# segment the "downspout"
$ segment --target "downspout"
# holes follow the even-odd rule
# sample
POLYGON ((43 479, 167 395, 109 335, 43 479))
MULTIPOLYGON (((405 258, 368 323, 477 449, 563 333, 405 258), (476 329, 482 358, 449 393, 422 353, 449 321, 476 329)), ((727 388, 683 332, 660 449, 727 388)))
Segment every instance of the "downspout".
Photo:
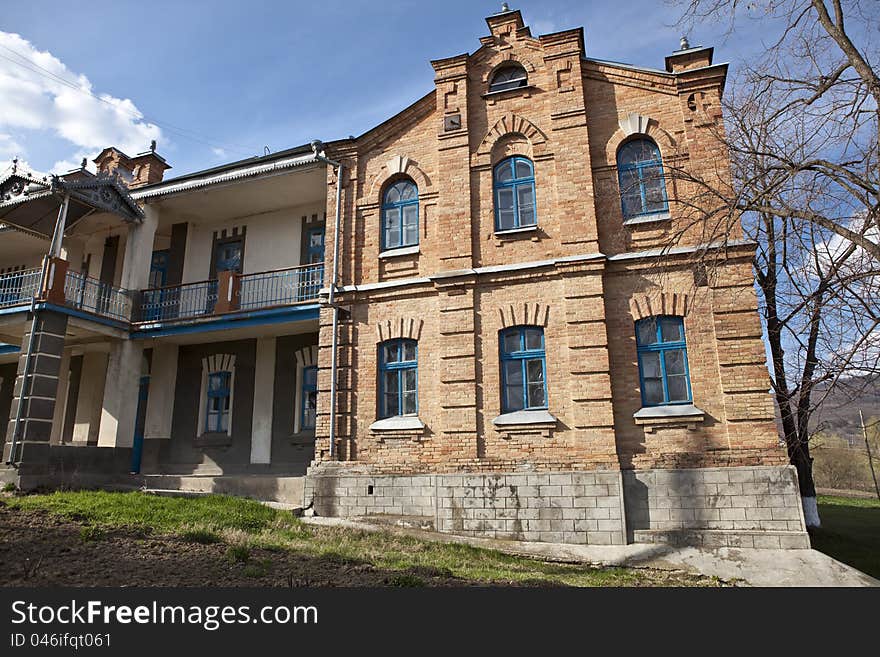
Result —
MULTIPOLYGON (((37 320, 37 312, 35 308, 36 294, 31 298, 30 311, 32 317, 31 327, 22 378, 22 386, 20 391, 9 454, 6 464, 12 466, 15 462, 18 443, 18 438, 23 410, 26 385, 30 374, 30 368, 35 338, 35 332, 37 320)), ((48 255, 52 257, 60 257, 61 248, 69 203, 69 194, 65 194, 62 205, 60 209, 48 255)), ((41 286, 46 279, 49 263, 49 258, 43 260, 40 281, 41 286)))
POLYGON ((333 264, 328 297, 328 305, 333 309, 332 324, 331 356, 330 421, 329 436, 331 461, 335 455, 337 402, 337 362, 339 309, 335 301, 335 295, 338 277, 339 237, 341 224, 343 165, 339 162, 329 159, 322 154, 322 143, 316 140, 311 143, 315 158, 335 167, 337 176, 336 203, 333 252, 333 264))

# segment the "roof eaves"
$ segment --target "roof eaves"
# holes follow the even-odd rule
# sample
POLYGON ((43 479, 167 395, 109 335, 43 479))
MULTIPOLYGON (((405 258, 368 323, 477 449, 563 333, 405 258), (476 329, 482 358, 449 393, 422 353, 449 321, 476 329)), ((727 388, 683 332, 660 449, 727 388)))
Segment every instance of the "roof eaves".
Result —
POLYGON ((648 67, 643 67, 610 60, 604 60, 588 57, 583 57, 584 60, 601 65, 605 65, 622 68, 630 70, 671 77, 675 77, 676 75, 667 71, 648 67))
POLYGON ((194 177, 187 176, 139 188, 130 192, 133 199, 143 200, 206 187, 222 183, 261 175, 267 173, 296 167, 321 161, 310 150, 309 154, 280 160, 276 159, 262 164, 250 162, 250 166, 241 166, 234 168, 230 164, 211 175, 203 175, 199 177, 194 177))

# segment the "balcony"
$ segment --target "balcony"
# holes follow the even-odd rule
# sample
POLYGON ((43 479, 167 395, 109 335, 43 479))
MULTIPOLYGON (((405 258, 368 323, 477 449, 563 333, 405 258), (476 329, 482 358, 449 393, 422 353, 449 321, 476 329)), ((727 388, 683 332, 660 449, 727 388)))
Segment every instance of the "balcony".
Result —
POLYGON ((231 272, 221 272, 217 279, 144 290, 136 293, 67 269, 68 264, 65 260, 49 258, 43 267, 12 272, 0 275, 0 311, 8 309, 12 312, 25 309, 33 303, 45 303, 61 306, 119 324, 137 324, 140 331, 145 325, 173 323, 294 306, 316 301, 323 283, 323 262, 285 269, 243 275, 231 272))
POLYGON ((133 319, 133 323, 160 323, 175 322, 236 313, 264 310, 316 301, 323 282, 323 262, 291 268, 243 275, 231 272, 221 272, 218 279, 150 289, 142 291, 139 306, 133 319))
POLYGON ((30 305, 41 290, 42 268, 34 268, 11 272, 0 275, 0 309, 11 308, 17 306, 30 305))

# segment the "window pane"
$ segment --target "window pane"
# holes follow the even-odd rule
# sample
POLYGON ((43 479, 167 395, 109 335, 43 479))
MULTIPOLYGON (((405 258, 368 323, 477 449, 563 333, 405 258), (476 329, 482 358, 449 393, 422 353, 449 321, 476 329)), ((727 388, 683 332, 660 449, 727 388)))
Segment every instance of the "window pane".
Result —
POLYGON ((518 204, 520 226, 535 225, 534 187, 530 184, 517 186, 518 204))
POLYGON ((503 335, 503 349, 504 353, 513 353, 521 350, 520 332, 517 330, 505 332, 503 335))
POLYGON ((662 170, 658 168, 651 168, 648 172, 648 178, 644 180, 644 185, 646 201, 645 212, 657 212, 666 209, 665 190, 665 182, 662 176, 662 170))
POLYGON ((418 226, 418 205, 408 205, 403 207, 403 220, 404 226, 418 226))
POLYGON ((399 401, 398 378, 398 372, 383 372, 383 390, 384 394, 383 398, 382 417, 388 417, 399 414, 399 401))
POLYGON ((661 338, 663 342, 680 342, 684 341, 683 329, 683 325, 680 319, 676 318, 664 318, 660 320, 661 338))
POLYGON ((497 167, 496 172, 496 182, 505 182, 510 180, 513 178, 512 167, 512 163, 509 159, 497 167))
POLYGON ((392 208, 384 210, 385 216, 385 224, 386 230, 390 230, 399 227, 400 221, 400 208, 392 208))
POLYGON ((417 397, 415 392, 409 392, 404 394, 403 399, 403 405, 402 414, 415 414, 417 411, 417 397))
POLYGON ((526 361, 526 371, 527 379, 529 384, 538 383, 542 385, 544 380, 543 367, 543 359, 534 359, 526 361))
POLYGON ((417 389, 417 368, 411 368, 403 371, 403 389, 405 393, 415 393, 417 389))
POLYGON ((528 389, 529 396, 528 403, 528 407, 535 408, 546 406, 545 391, 544 383, 539 383, 537 384, 529 384, 528 389))
POLYGON ((403 245, 414 245, 418 243, 418 207, 414 205, 404 207, 403 212, 404 212, 403 241, 403 245))
POLYGON ((311 387, 316 387, 317 383, 317 368, 313 367, 306 367, 303 372, 303 382, 304 386, 311 387))
POLYGON ((525 329, 525 348, 528 350, 538 350, 543 349, 543 331, 539 329, 525 329))
POLYGON ((641 355, 642 373, 643 378, 658 378, 662 377, 659 352, 648 352, 641 355))
POLYGON ((416 343, 412 341, 407 341, 402 343, 403 358, 401 359, 404 361, 416 361, 416 343))
POLYGON ((498 205, 498 228, 501 230, 516 228, 516 222, 513 207, 513 190, 506 189, 504 190, 499 190, 497 199, 498 205))
POLYGON ((400 200, 405 201, 414 199, 417 197, 417 193, 415 185, 411 183, 399 183, 400 191, 400 200))
POLYGON ((679 349, 674 350, 669 350, 664 352, 665 368, 667 375, 685 375, 685 360, 684 351, 679 349))
POLYGON ((315 428, 317 397, 317 392, 309 392, 305 394, 304 401, 304 412, 302 422, 303 428, 315 428))
POLYGON ((657 329, 655 320, 641 320, 637 326, 637 340, 639 345, 648 345, 655 344, 657 341, 656 331, 657 329))
POLYGON ((523 382, 522 378, 523 376, 521 360, 515 360, 513 361, 508 361, 504 362, 505 376, 506 383, 509 385, 514 385, 521 386, 523 382))
POLYGON ((520 159, 516 161, 515 168, 516 178, 528 178, 532 176, 532 170, 531 166, 527 160, 520 159))
POLYGON ((662 381, 658 379, 646 379, 644 381, 644 392, 645 402, 649 404, 660 404, 664 403, 664 399, 662 381))
POLYGON ((399 345, 395 341, 390 343, 387 343, 382 346, 382 361, 385 363, 393 363, 399 361, 399 345))
POLYGON ((669 395, 669 401, 671 402, 688 400, 686 376, 670 376, 667 380, 667 387, 669 395))
POLYGON ((400 191, 398 185, 394 185, 390 187, 386 193, 385 199, 385 203, 387 204, 399 202, 400 198, 400 191))
POLYGON ((522 385, 508 385, 505 389, 506 398, 505 401, 505 410, 512 411, 522 410, 524 407, 524 390, 522 385))

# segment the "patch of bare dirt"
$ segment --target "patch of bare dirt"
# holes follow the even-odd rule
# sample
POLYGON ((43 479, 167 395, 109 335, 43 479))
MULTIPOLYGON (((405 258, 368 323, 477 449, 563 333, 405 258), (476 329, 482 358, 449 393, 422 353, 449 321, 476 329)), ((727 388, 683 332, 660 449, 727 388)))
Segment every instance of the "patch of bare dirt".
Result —
MULTIPOLYGON (((480 584, 425 569, 403 572, 378 569, 370 564, 331 558, 316 558, 287 551, 250 549, 247 562, 234 561, 227 553, 229 545, 224 543, 204 544, 188 542, 177 537, 146 535, 131 531, 94 532, 79 523, 41 512, 12 509, 0 505, 0 586, 55 587, 65 586, 218 587, 277 587, 298 586, 343 587, 411 585, 440 586, 471 586, 480 584)), ((510 582, 497 584, 522 587, 523 583, 510 582)), ((554 583, 535 582, 530 585, 558 586, 554 583)))

